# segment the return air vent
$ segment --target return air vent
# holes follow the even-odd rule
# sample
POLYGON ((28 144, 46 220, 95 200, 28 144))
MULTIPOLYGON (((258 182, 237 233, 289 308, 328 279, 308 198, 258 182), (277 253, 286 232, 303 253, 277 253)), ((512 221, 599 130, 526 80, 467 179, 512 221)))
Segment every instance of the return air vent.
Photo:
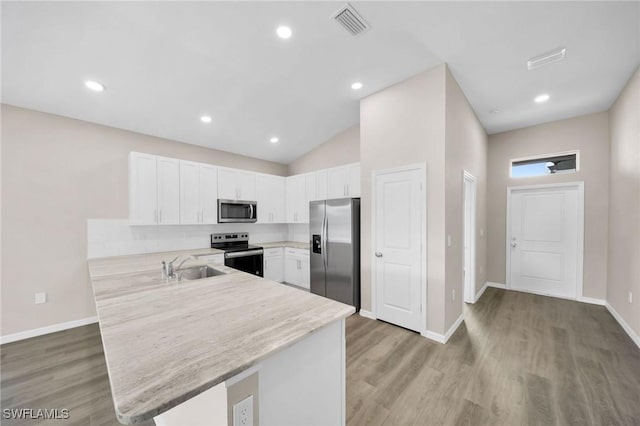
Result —
POLYGON ((368 24, 364 19, 355 9, 352 5, 347 4, 333 15, 333 19, 334 19, 353 36, 357 36, 367 31, 372 27, 368 24))

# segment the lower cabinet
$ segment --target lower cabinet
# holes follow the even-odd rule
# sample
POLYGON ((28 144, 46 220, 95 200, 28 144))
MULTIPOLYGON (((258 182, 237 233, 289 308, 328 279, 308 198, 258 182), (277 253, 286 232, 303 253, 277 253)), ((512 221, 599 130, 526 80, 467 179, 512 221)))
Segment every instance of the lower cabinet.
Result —
POLYGON ((308 289, 310 289, 310 265, 309 250, 289 248, 285 248, 285 282, 291 284, 308 289))
POLYGON ((271 248, 264 250, 263 261, 264 278, 278 282, 282 282, 285 280, 284 273, 284 248, 271 248))

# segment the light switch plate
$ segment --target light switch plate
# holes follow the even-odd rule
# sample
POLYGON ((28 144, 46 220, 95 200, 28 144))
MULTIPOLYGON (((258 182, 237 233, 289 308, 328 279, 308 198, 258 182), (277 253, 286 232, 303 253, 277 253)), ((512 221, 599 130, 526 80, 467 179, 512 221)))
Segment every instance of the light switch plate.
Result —
POLYGON ((233 407, 233 426, 253 426, 253 395, 250 396, 237 403, 233 407))
POLYGON ((41 292, 39 293, 35 293, 35 304, 42 304, 46 303, 47 299, 47 296, 45 292, 41 292))

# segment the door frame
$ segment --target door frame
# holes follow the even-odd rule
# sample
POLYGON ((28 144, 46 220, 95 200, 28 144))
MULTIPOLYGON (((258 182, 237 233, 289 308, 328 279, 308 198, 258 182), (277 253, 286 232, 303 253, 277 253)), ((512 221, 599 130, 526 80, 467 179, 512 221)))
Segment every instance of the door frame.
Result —
POLYGON ((371 227, 370 253, 371 265, 371 314, 374 319, 378 319, 377 314, 377 275, 375 259, 376 223, 377 218, 375 206, 376 206, 376 178, 381 175, 416 170, 420 171, 420 188, 421 198, 420 202, 421 210, 420 214, 421 230, 421 295, 421 326, 419 332, 423 335, 427 330, 427 163, 417 163, 393 168, 373 170, 371 174, 371 227))
POLYGON ((477 179, 472 174, 463 169, 462 180, 462 213, 463 225, 462 229, 463 233, 462 255, 463 263, 463 303, 475 303, 477 291, 476 288, 476 250, 477 210, 477 179), (466 184, 468 181, 471 185, 471 219, 470 242, 469 240, 470 250, 470 258, 469 284, 467 285, 466 273, 465 240, 466 225, 465 221, 466 207, 466 184))
MULTIPOLYGON (((573 182, 532 185, 516 186, 507 186, 507 193, 506 224, 506 237, 505 241, 506 253, 506 288, 514 290, 511 285, 511 252, 510 248, 511 234, 511 209, 512 193, 515 191, 543 189, 577 188, 577 238, 576 269, 576 294, 574 298, 569 299, 581 301, 583 298, 583 283, 584 241, 584 181, 575 181, 573 182)), ((534 294, 539 294, 554 297, 562 297, 541 292, 534 294)), ((517 291, 524 291, 519 289, 517 291)))

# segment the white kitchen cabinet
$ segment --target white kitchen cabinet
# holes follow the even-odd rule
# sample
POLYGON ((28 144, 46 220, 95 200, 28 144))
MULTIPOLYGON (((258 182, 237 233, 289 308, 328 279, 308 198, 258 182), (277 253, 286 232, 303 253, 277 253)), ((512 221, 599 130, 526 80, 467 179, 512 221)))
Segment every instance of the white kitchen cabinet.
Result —
POLYGON ((327 199, 332 199, 350 197, 360 197, 360 166, 357 162, 356 164, 352 164, 328 169, 327 199))
POLYGON ((129 217, 131 225, 179 224, 180 218, 179 160, 147 154, 131 152, 129 158, 129 217))
POLYGON ((217 223, 217 168, 211 165, 181 160, 180 163, 180 224, 212 224, 217 223))
POLYGON ((291 176, 286 179, 286 219, 287 223, 309 223, 308 212, 308 204, 306 180, 306 175, 294 175, 296 176, 291 176))
POLYGON ((312 192, 308 195, 310 195, 309 201, 323 200, 327 199, 328 169, 323 169, 313 173, 314 179, 314 184, 312 192))
POLYGON ((222 199, 237 200, 256 201, 256 174, 249 172, 240 170, 223 168, 219 168, 218 175, 218 196, 222 199))
POLYGON ((284 177, 270 175, 256 174, 256 190, 257 212, 257 223, 285 223, 285 187, 286 183, 284 177))
POLYGON ((275 248, 265 249, 263 259, 264 278, 279 282, 284 282, 284 249, 280 247, 281 248, 275 248))
POLYGON ((308 289, 310 289, 310 267, 309 250, 286 248, 285 251, 285 282, 294 285, 308 289))

